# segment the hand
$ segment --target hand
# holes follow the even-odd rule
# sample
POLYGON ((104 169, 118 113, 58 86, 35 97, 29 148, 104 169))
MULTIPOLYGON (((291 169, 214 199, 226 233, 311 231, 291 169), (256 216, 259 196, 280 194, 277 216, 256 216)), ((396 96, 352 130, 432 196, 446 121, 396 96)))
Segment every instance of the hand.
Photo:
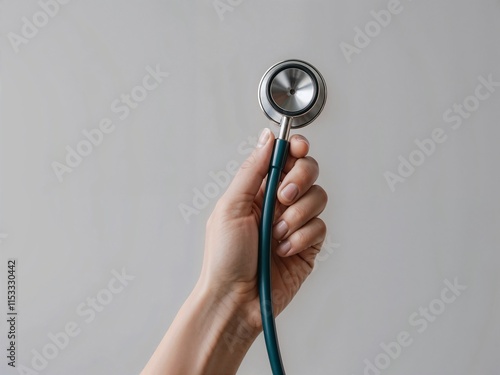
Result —
MULTIPOLYGON (((205 255, 201 275, 196 286, 188 297, 143 371, 143 375, 176 374, 234 375, 247 351, 262 328, 257 285, 258 233, 266 176, 273 147, 274 135, 267 128, 261 136, 257 147, 252 154, 243 164, 225 193, 218 202, 207 223, 205 255)), ((321 187, 313 185, 318 176, 319 170, 315 160, 306 156, 310 146, 305 138, 296 135, 291 137, 289 154, 278 193, 272 251, 272 286, 275 314, 279 314, 291 300, 313 268, 315 256, 319 252, 326 233, 325 223, 317 217, 323 210, 327 201, 327 195, 321 187)))
MULTIPOLYGON (((274 137, 269 129, 265 129, 261 135, 258 146, 243 164, 225 193, 218 202, 207 224, 204 263, 198 284, 225 299, 225 303, 233 303, 244 316, 246 323, 259 333, 262 327, 257 284, 258 233, 266 176, 273 147, 274 137)), ((272 254, 272 287, 274 314, 278 315, 292 299, 313 268, 316 255, 320 250, 326 234, 326 224, 317 217, 325 208, 328 194, 319 186, 314 185, 319 173, 318 164, 312 157, 306 156, 309 150, 309 143, 303 136, 295 135, 290 138, 290 149, 278 193, 273 233, 272 254)))

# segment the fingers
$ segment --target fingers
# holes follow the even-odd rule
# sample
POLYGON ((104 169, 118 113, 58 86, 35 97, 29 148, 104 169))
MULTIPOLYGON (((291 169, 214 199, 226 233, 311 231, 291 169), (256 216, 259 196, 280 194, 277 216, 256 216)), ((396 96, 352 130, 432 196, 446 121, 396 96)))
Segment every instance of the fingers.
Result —
POLYGON ((303 197, 284 211, 276 223, 273 229, 273 237, 278 240, 282 240, 286 238, 296 231, 312 219, 320 214, 326 206, 328 198, 324 189, 317 185, 313 185, 303 197))
POLYGON ((319 174, 319 168, 318 164, 314 158, 307 156, 295 161, 294 165, 284 178, 278 190, 278 194, 277 195, 280 202, 285 205, 291 205, 307 192, 317 179, 319 174))
POLYGON ((276 223, 273 229, 273 237, 278 240, 286 239, 289 236, 322 212, 326 206, 328 199, 328 197, 324 189, 317 185, 313 185, 305 195, 294 204, 286 209, 276 221, 276 223))
POLYGON ((294 255, 321 243, 323 242, 326 235, 326 224, 319 218, 316 217, 312 219, 298 230, 292 233, 289 237, 282 241, 280 243, 277 248, 277 254, 283 257, 294 255))
POLYGON ((313 264, 314 258, 325 238, 326 234, 326 226, 324 222, 317 217, 325 208, 328 198, 326 192, 320 186, 314 185, 308 190, 306 194, 295 203, 286 209, 279 219, 273 230, 273 235, 277 240, 281 240, 276 250, 278 255, 283 256, 291 256, 303 252, 307 258, 308 263, 313 264))
POLYGON ((244 161, 224 195, 223 198, 226 204, 231 205, 236 208, 241 208, 251 210, 251 207, 262 183, 268 171, 269 162, 272 152, 274 140, 274 135, 267 127, 261 134, 257 146, 249 157, 244 161))
MULTIPOLYGON (((298 160, 305 158, 309 150, 309 142, 304 136, 296 134, 290 137, 290 143, 287 160, 283 169, 285 175, 289 173, 295 166, 298 160)), ((302 160, 298 165, 299 170, 293 173, 298 174, 308 173, 307 170, 311 170, 315 167, 309 168, 306 166, 310 163, 315 163, 314 158, 310 160, 308 159, 305 163, 302 160)), ((261 204, 266 186, 266 179, 264 179, 261 185, 259 194, 256 197, 257 203, 261 204)), ((310 179, 310 184, 298 187, 300 190, 305 192, 314 182, 317 178, 317 174, 310 179)), ((281 203, 290 204, 294 201, 287 201, 285 200, 281 203)), ((281 184, 281 187, 278 193, 279 198, 279 193, 285 185, 281 184)), ((292 186, 291 188, 293 193, 294 186, 292 186)), ((287 180, 288 182, 291 178, 290 176, 287 180)), ((303 194, 299 194, 296 199, 303 194)), ((318 169, 316 173, 320 173, 318 169)))
POLYGON ((287 161, 283 170, 286 174, 290 171, 294 165, 297 159, 303 158, 308 154, 309 150, 309 142, 304 136, 296 134, 296 135, 291 136, 289 140, 290 144, 287 161))

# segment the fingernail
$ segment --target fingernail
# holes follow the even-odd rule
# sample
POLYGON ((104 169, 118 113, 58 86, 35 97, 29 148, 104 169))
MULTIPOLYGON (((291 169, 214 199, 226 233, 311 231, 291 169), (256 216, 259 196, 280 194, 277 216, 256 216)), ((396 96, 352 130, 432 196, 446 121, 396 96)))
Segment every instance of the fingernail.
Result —
POLYGON ((309 146, 310 145, 308 139, 303 136, 298 134, 294 136, 296 137, 296 139, 305 143, 309 146))
POLYGON ((288 201, 292 201, 297 195, 299 191, 297 185, 293 183, 289 183, 281 192, 281 196, 288 201))
POLYGON ((287 223, 283 220, 282 220, 274 226, 274 238, 278 240, 279 240, 284 237, 284 236, 288 230, 288 227, 287 223))
POLYGON ((286 240, 280 243, 277 249, 278 254, 282 256, 284 256, 289 252, 291 248, 291 244, 290 241, 286 240))
POLYGON ((262 148, 266 143, 268 139, 270 134, 270 130, 267 128, 265 128, 261 133, 258 141, 257 148, 262 148))

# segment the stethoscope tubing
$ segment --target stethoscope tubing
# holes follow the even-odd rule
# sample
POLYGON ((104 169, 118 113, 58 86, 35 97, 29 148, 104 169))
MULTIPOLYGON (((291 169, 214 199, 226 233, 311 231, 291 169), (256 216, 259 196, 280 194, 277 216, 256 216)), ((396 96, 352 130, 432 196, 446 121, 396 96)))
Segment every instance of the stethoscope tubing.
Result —
POLYGON ((258 269, 258 284, 262 322, 265 341, 273 375, 286 375, 281 357, 274 316, 274 311, 272 299, 272 282, 271 277, 272 255, 272 234, 277 194, 277 190, 279 185, 281 174, 285 164, 289 147, 289 143, 287 140, 278 138, 275 142, 269 168, 263 202, 260 225, 259 236, 258 269))
POLYGON ((258 92, 259 104, 268 118, 280 124, 280 133, 275 142, 269 167, 262 209, 259 231, 258 266, 258 287, 263 331, 267 350, 273 375, 286 375, 281 357, 275 323, 272 296, 272 282, 271 278, 272 262, 272 232, 278 188, 281 176, 287 157, 289 146, 288 140, 290 129, 300 128, 312 122, 321 112, 325 104, 327 91, 325 82, 322 76, 312 65, 300 60, 286 60, 274 65, 265 73, 260 82, 258 92), (286 98, 296 95, 300 90, 306 96, 296 96, 302 99, 286 98), (270 89, 274 84, 275 90, 270 89))

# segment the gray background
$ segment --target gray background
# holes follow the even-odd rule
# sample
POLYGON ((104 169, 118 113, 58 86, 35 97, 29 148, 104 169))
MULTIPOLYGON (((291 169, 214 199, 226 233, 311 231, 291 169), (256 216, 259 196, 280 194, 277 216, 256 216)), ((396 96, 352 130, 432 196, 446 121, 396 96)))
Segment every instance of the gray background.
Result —
MULTIPOLYGON (((381 351, 380 343, 394 341, 399 333, 406 330, 414 340, 381 374, 499 375, 500 330, 499 261, 499 140, 500 87, 455 131, 442 118, 447 109, 475 93, 479 75, 500 82, 500 1, 401 1, 402 11, 348 64, 339 44, 354 43, 355 27, 363 28, 373 18, 369 11, 387 9, 387 1, 234 1, 220 17, 211 1, 70 1, 16 53, 7 34, 21 34, 22 17, 32 18, 41 8, 35 1, 0 1, 1 102, 0 155, 1 311, 5 311, 7 258, 18 258, 18 364, 30 366, 33 353, 51 342, 47 334, 62 331, 68 322, 75 322, 81 330, 39 374, 136 374, 143 367, 197 279, 202 259, 205 223, 216 201, 216 196, 186 222, 180 211, 181 204, 193 206, 194 189, 214 188, 210 173, 223 171, 230 160, 241 164, 260 129, 271 125, 257 105, 256 90, 261 76, 272 63, 292 57, 309 61, 322 71, 330 93, 324 112, 314 124, 300 132, 311 141, 311 153, 321 165, 320 183, 329 192, 330 202, 322 217, 328 225, 328 240, 315 271, 277 322, 283 355, 289 374, 363 374, 366 359, 372 362, 381 351), (435 128, 442 128, 448 137, 393 193, 385 180, 384 171, 397 172, 399 154, 406 158, 416 149, 415 139, 429 138, 435 128), (103 118, 111 119, 116 128, 59 183, 51 164, 65 161, 67 145, 74 148, 85 138, 81 130, 97 128, 103 118), (420 334, 409 322, 409 316, 439 297, 446 281, 456 279, 468 288, 420 334), (170 75, 121 121, 110 104, 140 84, 148 66, 158 66, 170 75), (136 277, 88 324, 76 308, 106 288, 115 271, 123 271, 136 277)), ((244 360, 238 374, 271 374, 261 335, 244 360)), ((0 340, 6 348, 6 314, 2 312, 0 340)), ((1 355, 0 374, 16 374, 1 355)))

